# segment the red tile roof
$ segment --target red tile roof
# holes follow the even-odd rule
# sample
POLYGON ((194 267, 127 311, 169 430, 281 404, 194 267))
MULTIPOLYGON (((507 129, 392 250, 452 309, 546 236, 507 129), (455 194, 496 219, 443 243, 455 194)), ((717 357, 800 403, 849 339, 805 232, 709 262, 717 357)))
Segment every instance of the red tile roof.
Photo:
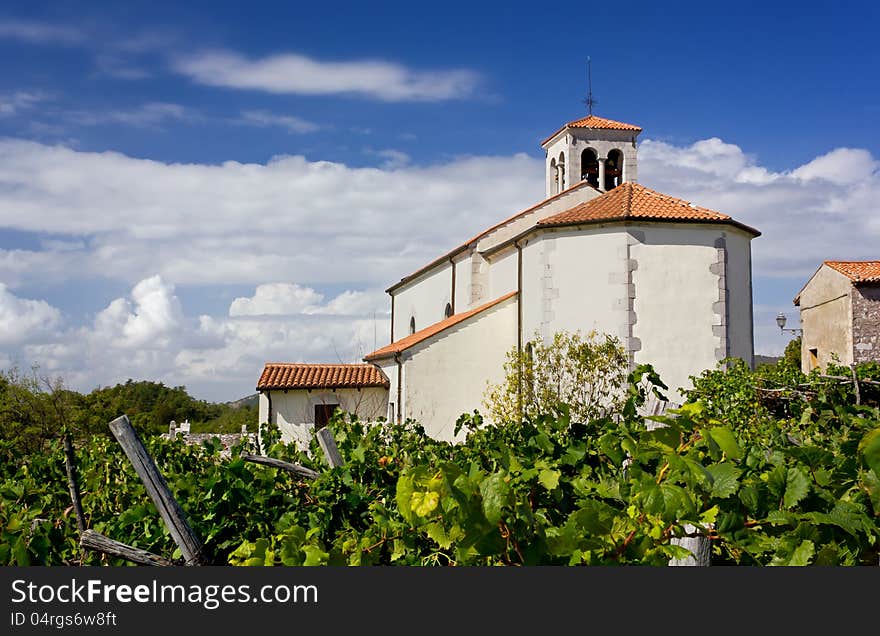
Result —
POLYGON ((264 369, 256 387, 258 391, 272 389, 311 389, 389 387, 389 381, 380 369, 371 364, 318 364, 296 363, 266 363, 264 369))
POLYGON ((456 314, 377 350, 365 356, 364 360, 369 361, 392 356, 412 347, 417 344, 496 305, 514 296, 518 293, 514 291, 468 311, 456 314))
POLYGON ((880 261, 833 261, 825 260, 824 264, 847 276, 852 281, 857 283, 866 282, 880 282, 880 261))
POLYGON ((587 116, 587 117, 570 122, 566 124, 541 142, 542 145, 567 128, 584 128, 614 130, 620 130, 638 132, 642 131, 641 127, 592 115, 587 116))
POLYGON ((629 220, 699 222, 730 223, 747 230, 756 236, 761 235, 758 231, 733 220, 730 216, 692 204, 687 201, 657 192, 639 184, 626 182, 596 198, 565 211, 540 220, 537 224, 539 227, 582 224, 608 221, 629 220))

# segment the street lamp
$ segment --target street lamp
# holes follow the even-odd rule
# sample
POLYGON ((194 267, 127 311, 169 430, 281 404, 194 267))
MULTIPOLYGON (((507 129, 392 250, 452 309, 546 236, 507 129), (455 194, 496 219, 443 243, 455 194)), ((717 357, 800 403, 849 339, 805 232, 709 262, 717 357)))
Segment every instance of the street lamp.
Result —
POLYGON ((786 329, 785 326, 787 319, 784 313, 780 312, 776 317, 776 322, 782 332, 788 331, 794 334, 801 335, 803 334, 803 330, 800 328, 790 328, 786 329))

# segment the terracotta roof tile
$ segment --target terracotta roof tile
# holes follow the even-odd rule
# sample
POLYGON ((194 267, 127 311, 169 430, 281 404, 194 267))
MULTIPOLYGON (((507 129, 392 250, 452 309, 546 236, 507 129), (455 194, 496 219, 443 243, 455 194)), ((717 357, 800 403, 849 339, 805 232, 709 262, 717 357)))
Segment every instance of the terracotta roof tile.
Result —
POLYGON ((471 310, 456 314, 377 350, 365 356, 364 360, 368 361, 393 356, 443 331, 516 295, 516 290, 471 310))
POLYGON ((880 261, 831 261, 825 260, 824 264, 847 276, 851 280, 856 283, 865 282, 880 282, 880 261))
POLYGON ((389 382, 381 370, 371 364, 318 364, 296 363, 266 363, 257 385, 257 390, 278 389, 309 389, 344 388, 389 387, 389 382))
POLYGON ((626 182, 596 198, 565 211, 540 220, 538 226, 556 226, 620 220, 636 220, 731 223, 740 226, 756 235, 760 233, 733 220, 730 216, 692 204, 684 200, 657 192, 639 184, 626 182))
POLYGON ((541 142, 542 145, 567 128, 589 128, 594 129, 617 130, 632 131, 637 133, 642 131, 641 127, 634 125, 604 118, 593 115, 567 123, 541 142))

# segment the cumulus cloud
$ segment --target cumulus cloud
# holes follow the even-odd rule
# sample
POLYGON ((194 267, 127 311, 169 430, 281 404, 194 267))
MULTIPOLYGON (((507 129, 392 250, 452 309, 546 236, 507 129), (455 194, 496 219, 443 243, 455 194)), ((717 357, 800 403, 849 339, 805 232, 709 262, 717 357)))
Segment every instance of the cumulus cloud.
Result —
POLYGON ((158 275, 140 281, 132 290, 130 298, 118 298, 96 316, 94 327, 95 332, 108 341, 121 348, 131 348, 148 346, 163 348, 175 340, 175 333, 183 322, 183 314, 179 300, 174 293, 174 286, 165 282, 158 275))
POLYGON ((352 289, 386 286, 479 230, 541 198, 543 162, 523 155, 507 157, 466 157, 435 166, 409 166, 393 171, 371 168, 352 168, 339 163, 311 162, 300 156, 280 156, 264 164, 175 164, 127 157, 115 152, 94 153, 18 140, 0 140, 0 227, 52 235, 56 239, 82 243, 84 248, 60 251, 0 250, 0 280, 18 284, 109 276, 133 284, 150 271, 178 284, 260 284, 279 279, 306 281, 311 285, 343 284, 352 289))
POLYGON ((313 59, 303 55, 292 53, 279 54, 257 59, 251 59, 232 51, 219 50, 201 52, 177 58, 173 65, 173 69, 201 84, 229 88, 263 91, 271 93, 314 95, 353 94, 390 102, 415 101, 433 101, 465 98, 471 96, 479 82, 479 76, 471 70, 417 71, 395 63, 383 61, 354 61, 332 62, 313 59))
POLYGON ((20 298, 11 292, 5 284, 0 283, 0 346, 18 345, 44 337, 49 333, 59 324, 61 317, 59 310, 42 300, 35 300, 20 298))
POLYGON ((241 297, 234 299, 230 306, 229 313, 230 317, 255 316, 324 315, 368 315, 374 313, 384 314, 388 311, 388 295, 377 289, 361 291, 347 290, 326 302, 324 295, 309 287, 304 287, 294 283, 271 283, 257 286, 253 297, 241 297))

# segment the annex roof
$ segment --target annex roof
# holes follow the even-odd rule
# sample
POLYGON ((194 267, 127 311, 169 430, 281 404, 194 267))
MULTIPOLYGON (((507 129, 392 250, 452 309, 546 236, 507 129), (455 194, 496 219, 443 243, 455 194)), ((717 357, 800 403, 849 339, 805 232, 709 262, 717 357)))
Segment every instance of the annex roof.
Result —
POLYGON ((735 225, 749 232, 755 236, 759 236, 760 232, 734 220, 728 215, 695 205, 685 200, 660 193, 635 183, 626 182, 594 199, 538 221, 537 227, 576 225, 601 222, 627 220, 696 222, 727 223, 735 225))
POLYGON ((868 283, 880 282, 880 261, 876 260, 868 261, 833 261, 827 260, 823 263, 834 269, 840 273, 846 276, 855 283, 859 283, 870 282, 868 283))
POLYGON ((593 115, 589 116, 567 123, 541 142, 542 145, 567 128, 583 128, 613 130, 619 130, 637 132, 641 132, 642 128, 638 126, 593 115))
POLYGON ((515 296, 519 292, 513 291, 498 298, 468 311, 456 314, 396 341, 365 356, 364 360, 369 361, 389 357, 402 352, 426 340, 431 337, 444 331, 515 296))
POLYGON ((276 389, 314 389, 347 388, 388 387, 389 381, 382 371, 373 365, 360 363, 352 364, 269 363, 266 364, 256 387, 258 391, 276 389))

